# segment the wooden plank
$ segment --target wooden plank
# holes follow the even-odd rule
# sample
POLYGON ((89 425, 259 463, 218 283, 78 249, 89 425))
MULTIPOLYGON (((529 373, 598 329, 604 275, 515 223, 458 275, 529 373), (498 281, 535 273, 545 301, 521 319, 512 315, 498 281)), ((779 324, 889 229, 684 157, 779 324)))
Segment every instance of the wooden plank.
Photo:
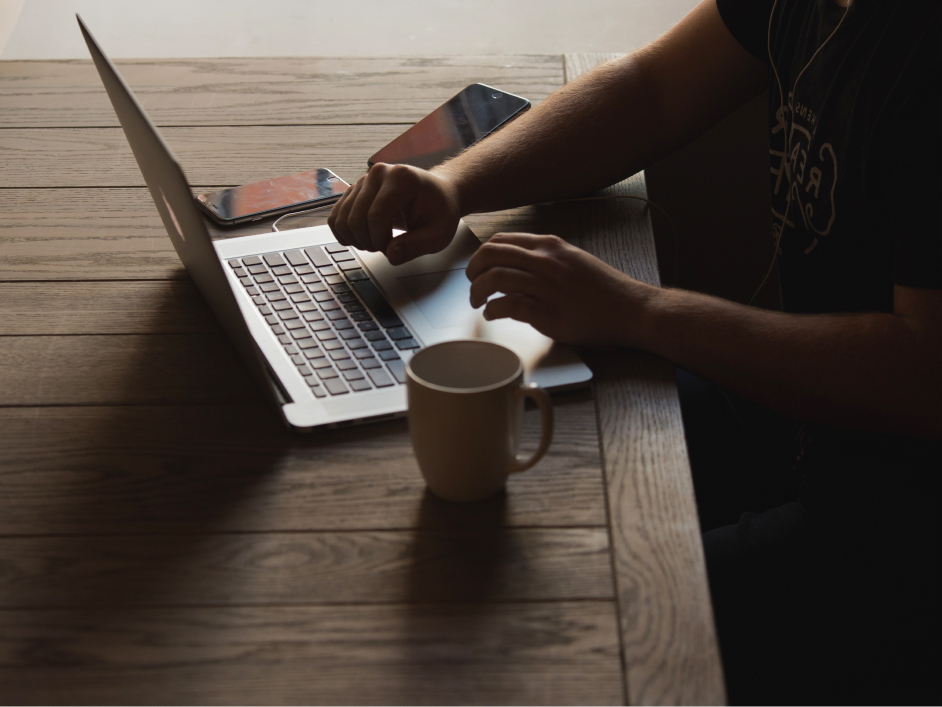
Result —
MULTIPOLYGON (((304 436, 288 432, 264 405, 0 408, 0 535, 59 534, 134 534, 429 528, 456 530, 519 526, 605 526, 605 510, 594 403, 572 394, 555 401, 556 430, 549 454, 531 471, 511 478, 506 494, 481 504, 448 504, 427 494, 412 451, 404 419, 304 436)), ((525 414, 524 447, 533 448, 539 435, 539 416, 534 409, 525 414)))
MULTIPOLYGON (((0 281, 94 279, 186 279, 185 272, 169 240, 146 187, 114 188, 0 189, 0 220, 3 224, 3 237, 0 241, 0 281)), ((577 223, 578 215, 574 211, 543 206, 519 209, 493 214, 474 215, 466 219, 479 237, 486 238, 499 230, 521 230, 535 232, 551 232, 564 223, 577 223)), ((213 238, 235 237, 271 231, 272 219, 252 225, 226 230, 208 225, 213 238)), ((313 215, 282 222, 282 228, 326 224, 326 217, 313 215)), ((198 190, 217 188, 207 185, 198 190)))
POLYGON ((256 386, 221 330, 217 335, 120 335, 0 337, 0 405, 90 405, 199 404, 247 401, 260 399, 256 386))
MULTIPOLYGON (((156 125, 286 125, 397 123, 411 125, 472 82, 482 82, 525 97, 536 103, 562 84, 562 61, 558 55, 363 58, 258 58, 119 60, 116 65, 156 125)), ((117 126, 117 120, 91 61, 7 61, 0 63, 0 127, 70 127, 117 126)))
MULTIPOLYGON (((714 625, 702 545, 673 367, 667 362, 639 352, 622 351, 592 356, 589 360, 594 372, 604 470, 606 482, 627 694, 629 704, 689 703, 713 704, 726 702, 723 674, 714 625)), ((621 271, 651 284, 660 284, 650 219, 628 200, 618 199, 590 206, 594 217, 579 245, 621 271)), ((581 75, 607 55, 565 55, 567 81, 581 75)), ((646 196, 642 174, 610 188, 609 194, 646 196)))
POLYGON ((92 282, 42 282, 0 283, 0 336, 29 335, 122 334, 154 334, 217 333, 219 328, 208 306, 193 283, 185 281, 92 282))
MULTIPOLYGON (((335 126, 170 127, 160 130, 193 185, 239 185, 327 166, 351 184, 365 171, 368 157, 403 131, 402 125, 335 126)), ((65 129, 8 128, 0 131, 0 156, 5 167, 0 174, 0 188, 96 187, 145 186, 144 180, 121 128, 65 129)))
POLYGON ((593 602, 494 604, 431 604, 307 607, 97 609, 0 612, 0 691, 6 703, 20 704, 434 704, 612 704, 620 699, 620 676, 613 603, 593 602))
POLYGON ((613 598, 607 529, 585 529, 531 528, 460 531, 387 531, 106 536, 0 537, 0 608, 163 606, 282 605, 356 603, 548 601, 613 598))

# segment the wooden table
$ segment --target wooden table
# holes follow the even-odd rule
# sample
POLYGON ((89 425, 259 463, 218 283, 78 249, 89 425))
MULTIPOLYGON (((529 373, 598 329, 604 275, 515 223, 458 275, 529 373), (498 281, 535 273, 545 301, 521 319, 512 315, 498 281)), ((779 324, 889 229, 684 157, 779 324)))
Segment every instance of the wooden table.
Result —
MULTIPOLYGON (((660 360, 630 351, 586 356, 596 375, 593 392, 559 396, 554 445, 536 469, 511 481, 506 496, 477 505, 447 505, 424 492, 403 420, 307 436, 287 433, 264 403, 175 256, 94 69, 88 61, 0 62, 0 701, 7 703, 719 703, 725 697, 672 367, 660 360)), ((364 171, 366 156, 470 82, 483 81, 538 100, 600 58, 576 55, 350 59, 256 59, 123 61, 120 67, 200 191, 328 165, 351 183, 364 171)), ((510 229, 558 233, 638 278, 659 281, 648 215, 640 202, 616 200, 539 206, 470 219, 479 237, 510 229)), ((612 188, 612 193, 644 194, 640 175, 612 188)), ((539 421, 527 417, 531 442, 539 421)))

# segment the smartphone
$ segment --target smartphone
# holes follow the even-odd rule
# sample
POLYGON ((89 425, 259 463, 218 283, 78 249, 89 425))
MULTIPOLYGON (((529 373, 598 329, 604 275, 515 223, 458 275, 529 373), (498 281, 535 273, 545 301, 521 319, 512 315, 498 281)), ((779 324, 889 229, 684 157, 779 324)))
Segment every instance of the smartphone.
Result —
POLYGON ((477 82, 469 86, 377 152, 367 161, 370 167, 377 163, 406 164, 427 169, 444 162, 485 137, 530 108, 530 103, 527 99, 477 82))
POLYGON ((329 169, 318 169, 228 189, 202 194, 196 197, 197 202, 212 219, 222 225, 232 225, 332 203, 340 198, 349 185, 329 169))

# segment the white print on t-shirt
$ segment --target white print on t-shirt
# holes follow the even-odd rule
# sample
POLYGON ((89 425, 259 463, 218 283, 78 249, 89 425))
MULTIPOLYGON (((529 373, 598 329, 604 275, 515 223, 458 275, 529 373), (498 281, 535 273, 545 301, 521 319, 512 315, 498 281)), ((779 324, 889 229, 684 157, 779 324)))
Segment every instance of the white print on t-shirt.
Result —
MULTIPOLYGON (((771 146, 776 144, 775 136, 780 135, 779 142, 783 142, 785 133, 788 129, 784 108, 780 107, 776 112, 776 123, 771 130, 770 150, 771 174, 775 176, 773 188, 773 197, 778 196, 784 186, 787 191, 785 203, 792 202, 787 212, 790 217, 783 224, 794 228, 793 214, 800 214, 804 227, 820 236, 828 236, 835 221, 835 206, 834 193, 837 181, 837 159, 831 143, 825 142, 812 154, 812 143, 819 116, 806 105, 794 104, 793 95, 789 93, 788 108, 792 115, 790 140, 791 150, 787 157, 785 149, 776 150, 771 146)), ((774 238, 780 238, 785 213, 780 213, 772 206, 774 238)), ((816 236, 804 251, 808 254, 819 244, 816 236)))

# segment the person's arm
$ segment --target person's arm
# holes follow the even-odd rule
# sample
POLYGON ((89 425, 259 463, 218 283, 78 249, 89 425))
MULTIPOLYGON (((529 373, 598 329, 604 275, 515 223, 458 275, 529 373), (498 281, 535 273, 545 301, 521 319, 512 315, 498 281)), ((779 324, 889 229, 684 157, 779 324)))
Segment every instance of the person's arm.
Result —
POLYGON ((828 314, 799 315, 761 310, 693 292, 657 288, 634 280, 556 237, 525 234, 497 234, 475 254, 466 272, 472 281, 471 302, 490 319, 509 317, 524 321, 557 341, 601 347, 632 347, 658 354, 691 372, 769 408, 805 420, 852 428, 942 438, 942 290, 895 286, 894 313, 828 314), (486 301, 499 291, 503 296, 486 301))
POLYGON ((376 165, 349 190, 333 209, 329 223, 339 241, 362 249, 385 251, 394 264, 443 248, 448 243, 461 216, 579 195, 573 193, 574 185, 583 191, 604 187, 634 173, 686 143, 766 87, 767 67, 740 46, 725 26, 713 0, 705 0, 668 33, 640 51, 602 65, 564 86, 525 114, 469 150, 429 172, 405 166, 376 165), (408 228, 389 250, 393 225, 408 228), (581 175, 577 181, 560 178, 568 173, 581 175))

